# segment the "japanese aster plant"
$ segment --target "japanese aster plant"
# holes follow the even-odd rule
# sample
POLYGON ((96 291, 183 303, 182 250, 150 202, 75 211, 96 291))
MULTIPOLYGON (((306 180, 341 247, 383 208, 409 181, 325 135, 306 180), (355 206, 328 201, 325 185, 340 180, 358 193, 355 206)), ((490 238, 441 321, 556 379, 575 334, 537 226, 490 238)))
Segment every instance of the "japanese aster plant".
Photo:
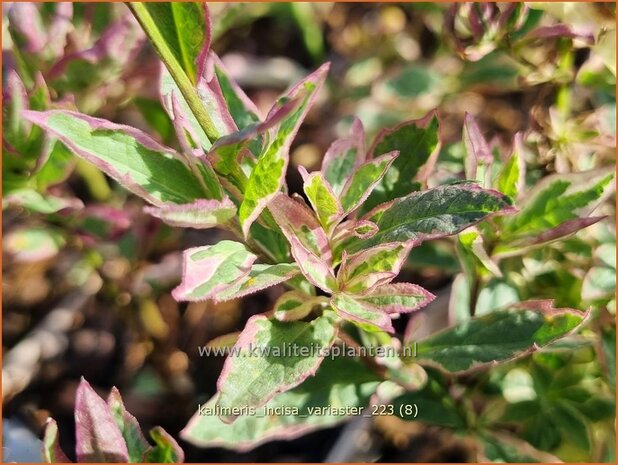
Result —
MULTIPOLYGON (((24 111, 25 118, 148 203, 145 211, 172 226, 198 229, 221 228, 236 238, 184 251, 182 281, 171 293, 178 302, 230 301, 283 283, 287 290, 269 307, 249 319, 242 331, 211 343, 230 351, 219 379, 215 396, 205 406, 215 414, 203 415, 203 405, 183 431, 182 438, 193 444, 245 450, 270 439, 294 437, 316 428, 330 426, 346 417, 338 414, 310 415, 317 408, 335 405, 345 408, 364 407, 370 402, 398 407, 397 416, 416 417, 410 404, 397 403, 398 396, 428 388, 428 372, 460 374, 527 355, 575 331, 587 315, 574 309, 555 309, 550 301, 527 301, 495 309, 486 315, 456 319, 457 324, 419 341, 400 337, 393 322, 430 304, 435 295, 417 284, 397 279, 412 249, 425 241, 457 235, 466 270, 473 281, 478 270, 490 269, 497 254, 558 238, 596 221, 583 219, 611 182, 611 176, 600 176, 594 186, 576 193, 551 214, 551 221, 531 221, 544 213, 538 203, 515 204, 523 175, 518 151, 497 163, 472 118, 467 117, 464 135, 469 179, 429 188, 428 182, 441 146, 438 112, 382 130, 370 141, 359 118, 354 120, 347 136, 330 144, 319 170, 311 172, 300 166, 303 193, 290 193, 286 184, 290 146, 328 76, 329 63, 322 65, 277 99, 264 115, 233 80, 211 46, 211 21, 205 5, 189 3, 132 3, 128 5, 163 61, 160 83, 161 101, 175 129, 179 150, 162 145, 151 136, 135 128, 67 110, 24 111), (297 407, 298 415, 261 417, 241 414, 262 407, 297 407), (385 349, 360 357, 331 357, 344 345, 357 351, 368 347, 385 349)), ((145 460, 158 453, 163 432, 152 435, 159 446, 151 447, 143 439, 114 392, 107 407, 83 384, 78 411, 90 402, 106 420, 125 458, 145 460), (134 457, 129 441, 140 443, 134 457)), ((48 425, 46 460, 59 462, 54 422, 48 425)), ((174 443, 167 442, 168 459, 182 460, 174 443)), ((97 462, 110 458, 97 454, 97 462)))

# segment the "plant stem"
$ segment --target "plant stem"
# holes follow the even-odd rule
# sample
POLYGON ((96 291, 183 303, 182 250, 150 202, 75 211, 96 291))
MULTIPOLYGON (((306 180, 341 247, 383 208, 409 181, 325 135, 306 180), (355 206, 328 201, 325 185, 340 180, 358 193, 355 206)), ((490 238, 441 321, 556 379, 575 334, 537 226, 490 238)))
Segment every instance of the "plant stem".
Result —
POLYGON ((127 5, 140 24, 152 44, 166 66, 181 92, 190 108, 207 137, 213 142, 221 136, 216 129, 210 117, 207 113, 194 86, 189 77, 170 49, 155 22, 151 16, 146 5, 140 2, 127 2, 127 5))

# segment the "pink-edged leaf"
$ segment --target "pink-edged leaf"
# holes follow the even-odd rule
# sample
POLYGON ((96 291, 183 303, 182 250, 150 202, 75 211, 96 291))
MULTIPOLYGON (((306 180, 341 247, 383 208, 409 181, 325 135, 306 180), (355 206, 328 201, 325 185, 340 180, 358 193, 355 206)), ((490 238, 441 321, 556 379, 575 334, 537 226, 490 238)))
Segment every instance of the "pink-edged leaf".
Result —
POLYGON ((259 264, 254 264, 248 274, 242 279, 233 285, 217 293, 215 297, 215 301, 220 302, 238 298, 257 292, 286 281, 299 274, 300 270, 296 264, 288 263, 281 263, 273 265, 259 264))
POLYGON ((399 272, 408 255, 412 244, 400 243, 396 242, 379 245, 357 253, 351 256, 344 256, 337 278, 340 288, 350 293, 356 294, 366 292, 380 285, 390 282, 399 272))
POLYGON ((390 315, 379 308, 357 299, 358 298, 342 293, 336 293, 331 299, 331 305, 339 316, 356 324, 362 328, 373 332, 377 329, 392 333, 394 332, 390 315))
POLYGON ((302 165, 299 169, 304 181, 303 189, 319 219, 322 226, 327 233, 339 222, 344 213, 341 205, 331 186, 320 171, 309 174, 302 165))
POLYGON ((76 454, 78 462, 90 463, 95 462, 117 462, 126 463, 129 459, 129 454, 123 436, 106 402, 98 396, 86 380, 82 378, 76 393, 75 412, 76 442, 76 454))
POLYGON ((42 451, 43 453, 43 458, 46 463, 71 463, 71 462, 62 450, 59 443, 58 428, 56 421, 51 418, 48 418, 44 434, 42 451))
POLYGON ((348 220, 338 225, 334 231, 331 239, 331 243, 334 250, 340 250, 341 247, 345 245, 346 240, 351 238, 366 239, 370 238, 378 232, 378 228, 376 224, 367 220, 348 220))
POLYGON ((562 38, 579 39, 589 44, 594 44, 594 34, 589 31, 579 31, 573 28, 573 26, 565 24, 554 24, 556 25, 544 26, 535 29, 526 35, 526 39, 537 39, 562 38))
POLYGON ((231 412, 221 415, 222 420, 229 423, 237 417, 232 410, 244 407, 261 407, 278 393, 284 392, 297 386, 309 377, 314 375, 326 354, 327 349, 333 344, 336 336, 336 329, 329 317, 325 316, 319 317, 310 322, 282 322, 259 315, 250 318, 233 349, 236 355, 227 358, 217 384, 219 393, 217 405, 221 412, 231 412), (288 353, 291 346, 296 347, 292 353, 288 353))
POLYGON ((144 436, 140 426, 136 418, 126 410, 121 396, 116 387, 113 386, 107 400, 107 404, 116 423, 121 432, 127 446, 130 462, 138 463, 143 461, 145 454, 151 447, 144 436))
POLYGON ((172 295, 178 301, 202 301, 215 298, 217 294, 240 281, 251 271, 251 266, 258 257, 249 251, 242 243, 225 240, 211 246, 197 247, 185 251, 183 255, 183 276, 181 284, 173 290, 172 295))
POLYGON ((216 54, 212 53, 212 59, 214 63, 214 67, 220 87, 230 112, 238 128, 243 129, 255 123, 258 123, 263 120, 261 113, 254 103, 249 98, 236 82, 231 78, 229 72, 216 54))
POLYGON ((315 215, 307 206, 295 200, 284 194, 280 193, 273 198, 268 207, 270 212, 286 237, 291 243, 291 238, 297 238, 304 247, 313 254, 319 257, 328 264, 331 264, 332 255, 327 236, 315 215))
POLYGON ((348 179, 352 174, 366 159, 365 134, 362 123, 359 118, 355 118, 352 123, 349 134, 347 137, 334 141, 328 149, 322 161, 321 170, 325 178, 331 185, 335 193, 339 195, 348 179))
MULTIPOLYGON (((330 64, 326 63, 291 89, 280 101, 299 100, 298 106, 292 114, 283 120, 271 138, 269 143, 262 151, 258 157, 258 161, 249 178, 242 203, 239 209, 239 218, 243 232, 247 236, 251 225, 267 205, 282 188, 289 159, 289 148, 301 124, 314 101, 325 79, 330 64)), ((281 104, 279 102, 271 112, 276 111, 281 104)))
POLYGON ((25 39, 24 51, 31 54, 37 54, 43 51, 47 43, 48 39, 38 7, 35 3, 27 2, 16 2, 10 6, 8 11, 9 27, 25 39))
POLYGON ((187 203, 205 196, 204 188, 181 157, 171 149, 161 145, 140 130, 100 119, 69 111, 54 110, 45 112, 24 111, 24 118, 40 126, 63 142, 73 153, 90 162, 131 191, 157 206, 167 203, 187 203))
POLYGON ((463 136, 464 145, 466 150, 465 169, 466 179, 473 180, 477 180, 477 171, 480 164, 485 168, 489 166, 493 163, 493 157, 490 148, 479 127, 474 117, 470 114, 466 112, 464 121, 463 136))
POLYGON ((333 270, 329 263, 322 258, 308 250, 294 235, 287 238, 291 245, 291 252, 302 273, 309 282, 327 293, 331 293, 338 289, 337 279, 335 278, 333 270))
POLYGON ((271 440, 291 440, 315 430, 333 426, 349 419, 348 415, 340 415, 336 412, 330 413, 333 406, 341 408, 362 408, 367 406, 381 378, 360 361, 351 357, 326 357, 315 376, 308 379, 294 389, 278 394, 263 407, 257 410, 257 414, 240 416, 234 423, 228 424, 222 422, 216 414, 218 395, 213 396, 207 403, 200 404, 199 408, 180 435, 183 440, 199 447, 223 447, 241 452, 245 452, 271 440), (279 411, 291 407, 298 407, 298 415, 275 415, 266 413, 279 411), (315 415, 315 411, 328 412, 324 414, 315 415))
POLYGON ((568 220, 555 227, 542 232, 532 238, 521 243, 521 245, 536 245, 562 238, 578 231, 607 218, 607 216, 594 216, 596 217, 579 218, 568 220))
POLYGON ((204 63, 202 73, 199 77, 197 85, 197 91, 204 108, 211 118, 215 127, 220 135, 226 135, 236 132, 238 129, 230 113, 220 85, 215 73, 215 69, 214 54, 211 53, 204 63))
POLYGON ((60 78, 66 73, 68 67, 72 62, 79 61, 83 61, 93 64, 101 63, 105 60, 113 60, 121 65, 129 62, 136 56, 143 41, 144 37, 138 25, 132 16, 127 15, 119 20, 114 22, 102 33, 100 37, 92 47, 87 49, 78 51, 65 55, 57 62, 52 67, 45 76, 51 81, 60 78))
POLYGON ((301 291, 293 290, 285 293, 278 298, 273 307, 273 317, 280 321, 295 321, 305 318, 310 314, 314 307, 329 301, 321 296, 311 296, 301 291))
POLYGON ((158 426, 149 431, 150 436, 154 440, 155 444, 145 455, 144 461, 150 463, 183 463, 185 458, 184 452, 173 437, 162 428, 158 426))
POLYGON ((348 179, 342 190, 341 197, 341 203, 345 213, 348 214, 360 206, 369 196, 377 184, 380 182, 399 154, 399 151, 393 151, 372 159, 361 165, 348 179))
POLYGON ((396 313, 409 313, 424 307, 435 299, 435 295, 420 286, 409 283, 393 283, 379 286, 370 292, 364 295, 355 297, 357 300, 367 303, 389 314, 396 313))
POLYGON ((175 204, 167 204, 160 207, 144 207, 145 212, 162 220, 169 225, 179 227, 190 227, 198 229, 205 229, 215 227, 225 227, 234 217, 236 213, 236 208, 234 204, 228 197, 222 200, 214 200, 200 199, 188 204, 179 205, 175 204))
POLYGON ((473 183, 462 183, 453 185, 445 185, 424 191, 416 192, 377 207, 361 219, 374 222, 379 228, 378 232, 368 239, 350 244, 346 249, 350 252, 365 249, 383 243, 412 241, 417 242, 432 238, 442 237, 457 233, 491 215, 512 213, 518 210, 510 205, 510 199, 497 191, 489 189, 484 189, 473 183))
POLYGON ((385 129, 378 133, 369 152, 372 158, 398 150, 399 154, 363 205, 362 212, 366 212, 380 204, 405 195, 427 185, 427 180, 433 169, 440 147, 440 125, 436 111, 432 111, 422 118, 406 122, 389 129, 385 129))

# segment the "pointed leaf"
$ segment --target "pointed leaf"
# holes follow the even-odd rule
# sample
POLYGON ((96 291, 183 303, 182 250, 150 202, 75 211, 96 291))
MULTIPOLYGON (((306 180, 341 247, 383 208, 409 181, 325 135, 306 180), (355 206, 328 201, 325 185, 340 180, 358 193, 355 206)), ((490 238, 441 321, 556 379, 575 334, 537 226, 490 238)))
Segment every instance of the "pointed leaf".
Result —
POLYGON ((54 110, 46 112, 24 111, 25 118, 42 127, 57 137, 77 155, 92 163, 131 191, 158 206, 166 202, 179 203, 187 203, 204 196, 204 190, 185 163, 174 151, 159 144, 144 133, 136 129, 69 111, 54 110))
POLYGON ((354 255, 346 257, 342 264, 337 276, 341 289, 353 294, 359 294, 391 281, 399 272, 401 267, 409 253, 410 247, 403 243, 392 243, 388 244, 384 244, 362 251, 354 255))
MULTIPOLYGON (((565 222, 587 216, 599 203, 601 199, 614 189, 613 173, 608 174, 607 170, 577 173, 570 175, 562 175, 550 176, 537 185, 534 190, 526 195, 526 201, 522 206, 520 212, 507 220, 504 226, 504 237, 500 239, 505 242, 525 237, 535 237, 549 229, 555 228, 565 222)), ((572 228, 567 228, 566 233, 573 232, 572 228)), ((552 234, 552 239, 558 236, 552 234)))
POLYGON ((339 288, 331 266, 322 258, 309 251, 295 236, 291 236, 287 239, 290 241, 292 254, 301 271, 305 277, 310 283, 328 293, 332 293, 339 288))
POLYGON ((463 372, 523 356, 551 343, 575 331, 582 323, 586 315, 582 312, 571 309, 554 309, 551 301, 530 301, 512 305, 505 309, 495 311, 487 315, 472 319, 464 323, 445 330, 417 343, 416 347, 417 351, 414 361, 423 364, 435 365, 449 372, 463 372))
POLYGON ((160 207, 145 207, 144 211, 149 214, 162 220, 169 225, 179 227, 190 227, 198 229, 205 229, 218 226, 223 227, 236 216, 236 207, 228 197, 223 200, 213 200, 199 199, 192 203, 180 205, 172 204, 167 204, 160 207))
POLYGON ((259 111, 255 105, 232 78, 217 55, 213 53, 213 58, 215 71, 220 87, 228 108, 238 128, 243 129, 252 124, 259 123, 262 119, 259 111))
POLYGON ((398 152, 394 151, 380 156, 369 161, 360 166, 349 178, 344 187, 341 196, 341 203, 346 214, 358 208, 369 196, 374 188, 380 181, 398 156, 398 152))
POLYGON ((184 453, 176 441, 161 427, 155 427, 149 432, 156 445, 149 451, 145 457, 145 461, 149 463, 180 463, 184 462, 184 453))
POLYGON ((281 263, 274 265, 254 264, 249 272, 242 280, 218 293, 215 297, 215 301, 220 302, 238 298, 257 292, 288 280, 299 274, 299 269, 296 264, 286 263, 281 263))
POLYGON ((128 462, 129 458, 127 447, 121 432, 112 415, 109 407, 104 400, 97 395, 86 380, 82 378, 76 393, 75 412, 76 440, 76 454, 78 462, 128 462))
POLYGON ((348 137, 334 141, 327 151, 322 162, 321 171, 326 179, 331 185, 335 193, 339 195, 348 179, 352 174, 366 159, 365 135, 362 123, 357 117, 353 122, 348 137))
POLYGON ((419 188, 421 184, 425 184, 439 150, 439 124, 437 116, 433 112, 421 119, 404 123, 391 129, 384 130, 377 135, 370 152, 374 158, 376 154, 383 154, 398 150, 399 155, 362 207, 362 211, 366 212, 380 204, 405 195, 419 188))
POLYGON ((314 172, 309 175, 303 167, 299 167, 303 176, 304 182, 303 188, 305 193, 318 217, 323 228, 328 233, 335 224, 340 220, 343 215, 343 209, 331 186, 324 178, 321 172, 314 172))
POLYGON ((513 153, 504 165, 499 173, 495 184, 498 190, 511 198, 516 199, 523 190, 525 186, 525 162, 523 156, 523 147, 522 134, 518 133, 514 138, 513 145, 513 153))
POLYGON ((200 410, 195 414, 181 433, 182 439, 200 447, 223 447, 241 452, 247 451, 263 443, 274 440, 290 440, 317 429, 330 427, 350 418, 331 409, 335 408, 350 411, 366 407, 380 380, 376 374, 366 368, 361 362, 349 357, 337 357, 333 359, 325 359, 314 378, 310 378, 294 389, 277 395, 254 415, 240 416, 233 424, 226 424, 219 419, 215 410, 218 398, 214 396, 208 403, 200 406, 200 410), (289 414, 285 414, 285 409, 298 408, 289 414), (275 415, 269 412, 282 412, 275 415))
POLYGON ((56 421, 51 418, 49 418, 46 425, 43 441, 43 458, 46 463, 71 463, 60 447, 58 433, 58 429, 56 421))
POLYGON ((493 158, 487 142, 482 134, 474 117, 467 112, 464 119, 463 138, 464 146, 466 150, 465 165, 465 171, 466 179, 483 181, 485 172, 488 166, 493 163, 493 158), (479 166, 483 167, 481 173, 477 173, 479 166))
POLYGON ((357 241, 349 247, 350 251, 371 247, 380 243, 414 241, 420 241, 454 234, 484 219, 490 215, 500 213, 509 213, 514 211, 509 199, 497 191, 484 189, 474 184, 461 184, 440 186, 426 191, 417 192, 378 207, 366 215, 362 219, 373 221, 380 229, 374 236, 361 242, 357 241))
POLYGON ((228 287, 236 285, 238 281, 243 280, 250 271, 251 267, 257 256, 249 252, 243 244, 232 241, 225 240, 219 242, 215 245, 193 248, 185 251, 183 255, 183 276, 182 283, 171 292, 176 301, 201 301, 215 298, 219 292, 226 290, 228 287))
POLYGON ((286 95, 285 99, 298 100, 298 108, 282 122, 272 140, 259 156, 258 162, 250 176, 244 195, 244 199, 239 209, 239 219, 245 236, 247 236, 249 228, 269 202, 282 188, 289 158, 289 149, 298 129, 314 100, 324 80, 330 64, 325 64, 298 84, 286 95))
POLYGON ((356 324, 362 328, 369 331, 383 330, 390 333, 394 333, 394 329, 392 326, 391 317, 385 312, 380 309, 346 294, 338 293, 333 296, 331 300, 331 304, 339 316, 356 324))
POLYGON ((270 203, 268 208, 283 233, 290 242, 292 237, 295 237, 308 251, 317 256, 322 258, 326 263, 330 263, 331 259, 331 253, 328 238, 313 212, 304 205, 284 194, 277 194, 270 203))
POLYGON ((278 298, 274 305, 273 312, 274 318, 280 321, 293 321, 302 319, 309 315, 314 307, 324 301, 324 297, 319 297, 311 296, 299 291, 288 291, 278 298))
MULTIPOLYGON (((309 377, 314 375, 323 360, 326 351, 334 342, 336 330, 330 318, 323 316, 309 322, 281 322, 267 318, 262 315, 256 315, 249 319, 234 349, 240 352, 227 358, 218 382, 219 398, 216 406, 222 409, 233 409, 241 407, 258 407, 263 405, 277 394, 296 387, 309 377), (289 353, 292 346, 294 350, 289 353)), ((237 415, 227 413, 220 416, 227 421, 233 421, 237 415)))
POLYGON ((145 438, 138 422, 136 418, 127 411, 125 407, 119 392, 115 387, 113 387, 107 400, 107 404, 116 423, 121 432, 128 449, 129 457, 129 462, 134 463, 139 463, 143 461, 144 455, 151 447, 145 438))
POLYGON ((394 283, 381 285, 367 294, 355 297, 357 300, 367 303, 387 313, 409 313, 424 307, 435 299, 435 295, 420 286, 409 283, 394 283))

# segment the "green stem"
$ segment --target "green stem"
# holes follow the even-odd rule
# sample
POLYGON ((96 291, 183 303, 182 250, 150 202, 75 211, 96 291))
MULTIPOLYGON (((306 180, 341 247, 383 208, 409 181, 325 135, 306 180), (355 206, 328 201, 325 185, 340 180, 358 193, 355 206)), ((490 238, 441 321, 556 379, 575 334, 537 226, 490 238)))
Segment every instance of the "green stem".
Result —
POLYGON ((166 66, 177 85, 198 122, 211 142, 217 140, 220 136, 211 119, 207 113, 193 84, 182 67, 177 61, 152 17, 149 12, 147 7, 141 2, 126 2, 129 8, 140 24, 152 44, 166 66))

